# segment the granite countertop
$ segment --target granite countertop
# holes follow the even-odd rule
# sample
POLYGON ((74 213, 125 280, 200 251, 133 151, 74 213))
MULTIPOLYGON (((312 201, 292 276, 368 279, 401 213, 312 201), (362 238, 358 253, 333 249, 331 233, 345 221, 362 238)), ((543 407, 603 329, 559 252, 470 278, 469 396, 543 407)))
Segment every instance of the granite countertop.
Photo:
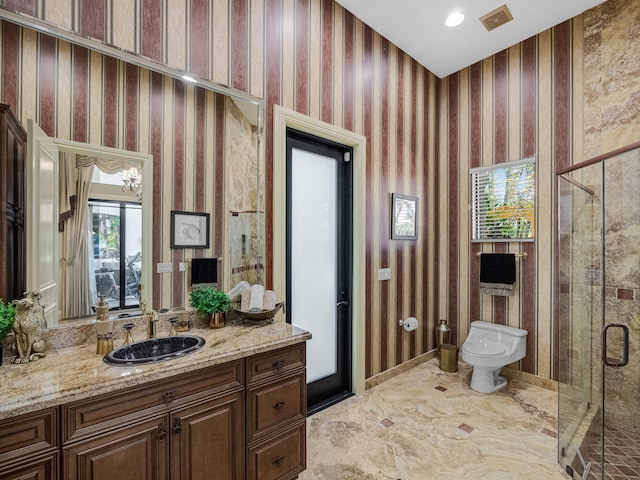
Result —
MULTIPOLYGON (((6 418, 103 394, 242 358, 306 341, 311 338, 311 334, 282 321, 264 325, 246 324, 236 322, 219 329, 195 328, 185 334, 200 336, 206 340, 205 346, 200 350, 180 358, 154 364, 133 366, 110 366, 103 362, 103 355, 97 355, 95 343, 48 351, 45 358, 26 364, 13 364, 6 361, 0 368, 0 419, 6 418)), ((121 341, 116 341, 116 347, 121 345, 121 341)))

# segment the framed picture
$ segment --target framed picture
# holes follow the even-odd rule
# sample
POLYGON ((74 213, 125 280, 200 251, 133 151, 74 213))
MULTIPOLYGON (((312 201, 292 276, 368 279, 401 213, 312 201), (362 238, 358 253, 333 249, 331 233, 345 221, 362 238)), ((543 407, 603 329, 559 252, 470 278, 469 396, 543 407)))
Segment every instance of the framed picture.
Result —
POLYGON ((171 223, 170 248, 209 248, 210 228, 210 215, 207 213, 199 213, 179 211, 171 211, 171 223))
POLYGON ((391 239, 402 240, 417 240, 418 198, 400 194, 392 193, 391 198, 391 210, 392 214, 391 227, 391 239))

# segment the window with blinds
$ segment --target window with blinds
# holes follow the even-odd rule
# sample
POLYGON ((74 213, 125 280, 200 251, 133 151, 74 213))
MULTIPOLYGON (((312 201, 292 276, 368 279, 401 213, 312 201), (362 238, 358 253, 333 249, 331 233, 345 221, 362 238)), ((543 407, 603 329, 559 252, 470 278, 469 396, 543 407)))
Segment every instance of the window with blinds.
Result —
POLYGON ((535 224, 534 212, 535 202, 535 156, 521 160, 471 169, 472 195, 472 241, 530 241, 534 240, 535 224))

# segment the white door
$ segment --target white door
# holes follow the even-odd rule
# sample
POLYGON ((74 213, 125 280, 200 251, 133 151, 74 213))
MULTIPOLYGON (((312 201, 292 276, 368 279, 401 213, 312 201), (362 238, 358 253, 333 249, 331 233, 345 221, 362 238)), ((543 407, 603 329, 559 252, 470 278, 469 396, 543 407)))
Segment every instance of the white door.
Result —
POLYGON ((27 207, 26 211, 27 263, 26 290, 41 293, 40 303, 44 306, 45 317, 48 326, 57 325, 58 313, 58 229, 58 150, 52 141, 33 120, 28 120, 27 129, 28 134, 27 151, 27 207))

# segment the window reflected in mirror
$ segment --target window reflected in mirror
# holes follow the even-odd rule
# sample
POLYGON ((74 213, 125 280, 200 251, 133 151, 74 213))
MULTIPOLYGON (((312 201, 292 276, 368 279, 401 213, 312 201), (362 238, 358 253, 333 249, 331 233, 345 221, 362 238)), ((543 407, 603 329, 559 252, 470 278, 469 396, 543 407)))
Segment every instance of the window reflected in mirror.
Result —
POLYGON ((89 208, 92 224, 92 238, 93 244, 91 264, 95 270, 89 278, 94 282, 96 295, 104 297, 105 303, 113 310, 139 307, 140 302, 139 293, 139 286, 141 278, 142 256, 142 213, 140 204, 123 201, 101 201, 97 199, 90 199, 89 208))

